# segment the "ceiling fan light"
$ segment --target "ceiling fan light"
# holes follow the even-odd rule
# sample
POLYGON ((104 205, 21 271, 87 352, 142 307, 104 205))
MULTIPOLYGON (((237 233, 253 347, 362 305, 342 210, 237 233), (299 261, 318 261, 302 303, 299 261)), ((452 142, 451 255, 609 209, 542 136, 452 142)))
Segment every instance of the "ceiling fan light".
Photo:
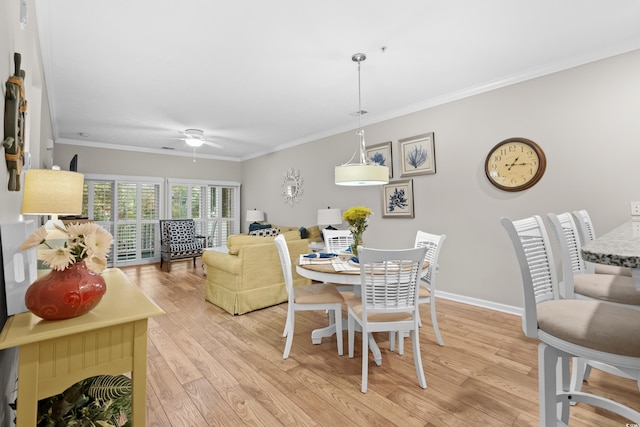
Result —
POLYGON ((187 144, 188 145, 192 147, 198 147, 202 146, 204 142, 202 139, 194 138, 188 138, 184 140, 187 144))

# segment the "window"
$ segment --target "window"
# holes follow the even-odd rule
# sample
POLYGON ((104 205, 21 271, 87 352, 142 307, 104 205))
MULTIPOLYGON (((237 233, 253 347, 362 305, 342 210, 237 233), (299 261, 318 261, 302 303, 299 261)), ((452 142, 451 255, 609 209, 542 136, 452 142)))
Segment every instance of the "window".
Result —
POLYGON ((161 208, 161 196, 162 179, 129 177, 125 178, 114 178, 85 175, 83 206, 83 215, 93 220, 109 231, 114 236, 114 243, 109 254, 108 261, 109 266, 132 265, 158 261, 160 252, 159 243, 159 223, 161 208))
POLYGON ((168 218, 175 219, 193 218, 196 223, 196 232, 205 236, 208 247, 225 245, 228 235, 239 233, 239 183, 191 182, 184 180, 174 180, 170 179, 167 186, 170 203, 168 218))
POLYGON ((195 181, 172 179, 166 180, 166 194, 164 178, 121 177, 85 174, 83 201, 83 215, 93 220, 111 233, 115 239, 108 257, 108 266, 122 266, 158 262, 160 258, 160 241, 159 218, 195 219, 196 225, 196 232, 207 237, 206 243, 208 247, 225 245, 229 235, 239 233, 239 221, 240 183, 205 181, 195 181))

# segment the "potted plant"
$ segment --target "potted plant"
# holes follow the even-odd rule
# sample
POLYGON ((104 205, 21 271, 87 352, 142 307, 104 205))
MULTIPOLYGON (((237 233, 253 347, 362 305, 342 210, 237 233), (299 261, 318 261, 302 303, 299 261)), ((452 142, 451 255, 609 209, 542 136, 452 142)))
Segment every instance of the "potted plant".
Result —
MULTIPOLYGON (((123 375, 114 376, 108 375, 100 375, 81 380, 57 395, 39 400, 38 405, 37 427, 131 427, 131 380, 123 375)), ((15 410, 18 403, 17 400, 9 406, 15 410)))

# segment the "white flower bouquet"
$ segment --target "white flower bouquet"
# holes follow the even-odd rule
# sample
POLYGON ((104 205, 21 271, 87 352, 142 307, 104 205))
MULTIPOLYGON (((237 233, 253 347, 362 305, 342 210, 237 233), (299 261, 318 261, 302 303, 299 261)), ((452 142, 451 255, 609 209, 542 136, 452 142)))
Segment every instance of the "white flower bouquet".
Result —
POLYGON ((53 246, 47 239, 47 231, 43 225, 37 231, 22 243, 19 250, 24 251, 44 244, 47 248, 40 250, 44 263, 53 269, 63 271, 73 263, 84 261, 88 269, 100 274, 106 267, 106 260, 108 251, 113 239, 111 234, 95 223, 77 223, 68 225, 66 228, 55 225, 56 228, 68 236, 68 241, 62 246, 53 246))

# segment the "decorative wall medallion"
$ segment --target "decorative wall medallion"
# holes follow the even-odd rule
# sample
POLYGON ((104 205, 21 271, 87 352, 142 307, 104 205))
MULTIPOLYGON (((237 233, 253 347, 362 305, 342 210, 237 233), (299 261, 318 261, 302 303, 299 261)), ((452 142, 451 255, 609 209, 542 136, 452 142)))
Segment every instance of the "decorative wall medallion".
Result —
POLYGON ((295 203, 298 203, 300 198, 303 193, 303 180, 300 174, 299 170, 293 169, 295 168, 290 168, 286 173, 282 185, 282 193, 285 203, 289 203, 293 207, 295 203))

